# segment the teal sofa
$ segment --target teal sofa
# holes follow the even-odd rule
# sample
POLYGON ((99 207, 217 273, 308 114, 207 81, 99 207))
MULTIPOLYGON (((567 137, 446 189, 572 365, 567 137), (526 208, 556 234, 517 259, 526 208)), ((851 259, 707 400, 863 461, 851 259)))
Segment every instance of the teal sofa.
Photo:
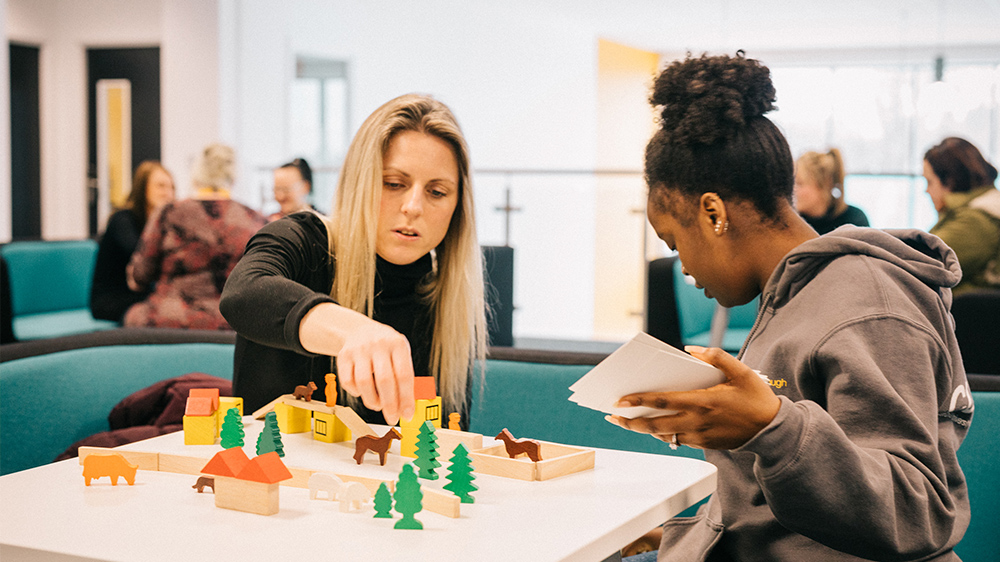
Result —
POLYGON ((57 337, 115 328, 117 323, 94 319, 88 306, 98 245, 94 240, 74 240, 70 241, 29 241, 8 243, 0 247, 0 252, 7 265, 9 275, 13 334, 20 341, 57 337))
MULTIPOLYGON (((160 380, 192 372, 201 372, 224 378, 232 378, 233 333, 142 329, 120 329, 61 338, 0 346, 0 475, 46 464, 79 439, 108 429, 107 414, 121 399, 160 380)), ((515 435, 574 445, 703 458, 701 451, 685 447, 675 451, 654 438, 630 432, 606 422, 602 414, 568 402, 568 387, 605 356, 601 354, 565 353, 493 348, 487 363, 485 384, 474 387, 470 415, 470 430, 492 437, 505 427, 515 435)), ((1000 419, 1000 392, 976 390, 994 387, 996 377, 973 377, 974 423, 958 455, 968 480, 973 514, 972 524, 957 551, 965 562, 996 560, 995 527, 1000 518, 1000 447, 996 446, 995 435, 1000 419)))

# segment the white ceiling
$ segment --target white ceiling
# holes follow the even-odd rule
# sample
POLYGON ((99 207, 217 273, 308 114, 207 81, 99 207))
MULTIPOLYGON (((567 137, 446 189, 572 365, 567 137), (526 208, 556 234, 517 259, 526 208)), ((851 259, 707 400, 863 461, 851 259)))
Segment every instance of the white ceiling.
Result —
POLYGON ((1000 50, 1000 0, 788 0, 540 0, 557 17, 564 17, 595 28, 600 36, 633 47, 664 54, 743 49, 752 55, 756 52, 937 49, 959 46, 1000 50))

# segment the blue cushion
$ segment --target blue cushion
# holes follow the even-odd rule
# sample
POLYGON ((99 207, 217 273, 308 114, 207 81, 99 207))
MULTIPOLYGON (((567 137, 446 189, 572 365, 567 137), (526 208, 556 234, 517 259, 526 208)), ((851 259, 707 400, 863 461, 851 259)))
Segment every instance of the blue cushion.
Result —
POLYGON ((16 316, 12 321, 13 330, 18 340, 23 341, 64 336, 116 328, 118 324, 111 321, 94 319, 89 308, 84 308, 16 316))
POLYGON ((89 308, 89 297, 98 245, 92 240, 72 241, 47 241, 13 242, 0 248, 8 266, 13 316, 61 310, 89 308))
MULTIPOLYGON (((695 287, 691 278, 683 274, 681 263, 678 259, 674 264, 674 278, 675 296, 682 342, 686 345, 708 346, 710 341, 712 319, 717 305, 715 300, 706 297, 703 291, 695 287)), ((730 351, 740 350, 756 320, 759 296, 749 303, 729 309, 729 323, 723 339, 723 349, 730 351)))
POLYGON ((230 344, 186 343, 180 344, 109 346, 76 349, 3 362, 0 373, 0 475, 48 463, 79 439, 109 429, 107 417, 113 407, 125 397, 158 381, 192 372, 201 372, 232 380, 234 346, 230 344))
POLYGON ((954 550, 964 562, 997 561, 997 523, 1000 519, 1000 449, 997 445, 997 429, 1000 425, 1000 392, 972 392, 975 407, 972 425, 958 452, 958 458, 967 480, 972 514, 971 524, 964 538, 954 550))
POLYGON ((571 393, 568 387, 594 367, 587 365, 564 365, 495 360, 487 360, 487 381, 484 389, 474 388, 470 417, 470 431, 493 437, 505 427, 516 437, 529 437, 541 440, 573 445, 685 456, 702 459, 705 455, 699 450, 683 447, 676 451, 671 450, 668 445, 652 437, 625 430, 604 420, 605 414, 578 405, 568 400, 571 393))

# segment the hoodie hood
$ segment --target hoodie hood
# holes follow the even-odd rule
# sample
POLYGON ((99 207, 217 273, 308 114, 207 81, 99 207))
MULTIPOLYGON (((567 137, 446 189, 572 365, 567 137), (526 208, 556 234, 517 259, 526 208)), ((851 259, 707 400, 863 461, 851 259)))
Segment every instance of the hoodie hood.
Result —
POLYGON ((973 198, 969 203, 970 207, 982 210, 996 219, 1000 220, 1000 190, 993 188, 989 188, 982 194, 973 198))
POLYGON ((764 288, 762 300, 767 301, 770 296, 773 306, 780 306, 792 297, 814 277, 819 270, 836 258, 847 255, 864 255, 889 263, 912 276, 938 292, 950 308, 950 291, 961 279, 961 269, 956 254, 938 237, 916 229, 896 230, 882 230, 845 225, 827 234, 803 243, 790 252, 778 265, 764 288))

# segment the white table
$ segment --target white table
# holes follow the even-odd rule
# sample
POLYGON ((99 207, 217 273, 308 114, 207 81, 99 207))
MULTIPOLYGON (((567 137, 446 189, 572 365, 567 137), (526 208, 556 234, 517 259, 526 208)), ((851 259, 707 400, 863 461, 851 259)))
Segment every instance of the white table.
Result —
MULTIPOLYGON (((210 491, 200 494, 192 489, 196 476, 139 470, 134 487, 121 480, 114 488, 106 477, 85 486, 77 458, 0 477, 0 558, 5 562, 44 560, 178 561, 182 560, 355 561, 557 561, 566 560, 601 561, 651 529, 715 491, 717 470, 711 464, 687 458, 597 449, 595 469, 541 482, 528 482, 477 474, 475 504, 461 504, 462 516, 456 520, 424 510, 415 517, 425 525, 422 531, 393 529, 396 519, 375 519, 371 502, 359 512, 341 513, 336 502, 309 500, 307 489, 281 486, 279 514, 264 516, 218 508, 210 491)), ((375 454, 369 454, 361 467, 352 460, 353 446, 315 442, 308 434, 282 435, 287 466, 396 480, 405 458, 390 454, 385 467, 378 466, 375 454)), ((130 450, 203 456, 206 460, 222 449, 218 446, 184 446, 181 432, 123 446, 130 450)), ((261 423, 247 420, 245 452, 252 458, 261 423)), ((420 483, 439 490, 446 483, 447 456, 442 456, 441 479, 420 483)))

